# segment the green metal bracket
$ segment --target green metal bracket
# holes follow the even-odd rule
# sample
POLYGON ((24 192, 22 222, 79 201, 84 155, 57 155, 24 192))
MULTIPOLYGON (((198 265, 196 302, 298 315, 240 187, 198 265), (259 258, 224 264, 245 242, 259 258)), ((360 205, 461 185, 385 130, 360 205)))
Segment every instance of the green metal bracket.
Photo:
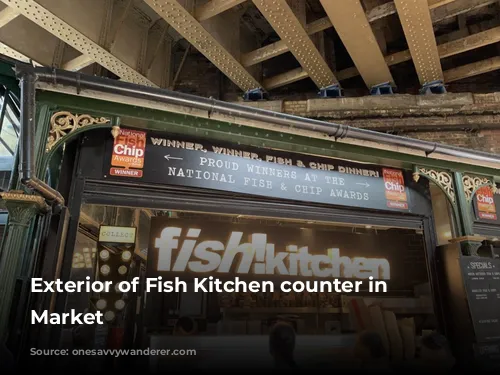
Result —
POLYGON ((494 177, 487 177, 483 176, 473 175, 467 173, 462 175, 462 184, 464 189, 464 193, 468 203, 472 203, 475 193, 481 188, 486 186, 490 186, 492 190, 493 194, 495 194, 497 189, 494 177))
POLYGON ((457 205, 455 187, 453 181, 453 176, 452 172, 445 170, 432 169, 426 167, 414 166, 413 177, 417 183, 420 177, 420 176, 424 177, 433 182, 442 190, 454 208, 457 205))
POLYGON ((120 121, 119 117, 108 117, 89 114, 75 114, 68 111, 58 111, 52 113, 50 117, 48 134, 45 146, 45 152, 42 158, 41 171, 45 171, 49 165, 50 161, 54 154, 70 140, 87 131, 100 128, 112 128, 112 134, 115 135, 119 129, 120 121))
POLYGON ((414 182, 418 182, 420 177, 424 177, 438 186, 443 192, 451 205, 455 223, 459 224, 460 230, 463 227, 457 197, 456 183, 454 181, 454 177, 453 172, 445 170, 441 170, 420 166, 414 166, 413 175, 414 182))

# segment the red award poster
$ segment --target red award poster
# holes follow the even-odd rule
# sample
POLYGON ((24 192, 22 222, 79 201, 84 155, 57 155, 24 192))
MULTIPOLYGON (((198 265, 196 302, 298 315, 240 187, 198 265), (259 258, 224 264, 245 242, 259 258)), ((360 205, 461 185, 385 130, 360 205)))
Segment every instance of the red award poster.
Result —
POLYGON ((139 178, 143 176, 144 159, 146 143, 146 133, 142 131, 124 129, 120 129, 119 135, 115 138, 112 153, 110 175, 116 176, 131 177, 139 178))
POLYGON ((478 216, 482 219, 493 220, 497 220, 496 206, 495 205, 493 192, 489 186, 485 186, 477 190, 476 196, 478 211, 478 216))
POLYGON ((402 171, 393 169, 384 168, 383 171, 384 184, 385 190, 385 194, 387 201, 387 206, 391 208, 408 209, 407 195, 404 181, 404 177, 402 171))

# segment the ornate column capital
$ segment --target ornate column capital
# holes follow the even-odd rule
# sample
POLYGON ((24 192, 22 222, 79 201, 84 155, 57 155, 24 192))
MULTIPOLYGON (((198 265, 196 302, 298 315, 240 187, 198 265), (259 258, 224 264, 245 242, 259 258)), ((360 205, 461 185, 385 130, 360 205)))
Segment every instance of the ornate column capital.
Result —
POLYGON ((36 213, 43 213, 48 211, 49 207, 46 203, 43 197, 35 195, 30 195, 26 194, 22 191, 14 191, 4 192, 0 193, 0 206, 7 209, 9 214, 9 225, 16 225, 27 226, 36 213))
POLYGON ((64 142, 67 136, 78 131, 80 129, 90 126, 99 126, 111 124, 111 119, 104 117, 97 117, 87 114, 76 114, 66 111, 60 111, 53 114, 50 119, 50 128, 46 148, 47 153, 57 145, 64 142))
POLYGON ((466 256, 478 256, 477 251, 482 244, 482 243, 486 238, 481 236, 477 236, 465 236, 457 238, 450 240, 450 243, 459 243, 461 247, 462 254, 466 256))

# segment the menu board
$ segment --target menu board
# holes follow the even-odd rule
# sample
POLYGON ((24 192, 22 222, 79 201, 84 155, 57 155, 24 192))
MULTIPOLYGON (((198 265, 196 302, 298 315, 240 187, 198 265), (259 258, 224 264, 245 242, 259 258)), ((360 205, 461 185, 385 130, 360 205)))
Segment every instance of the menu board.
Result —
POLYGON ((476 339, 478 343, 500 341, 500 259, 495 259, 471 257, 462 257, 461 264, 469 307, 476 335, 476 339))

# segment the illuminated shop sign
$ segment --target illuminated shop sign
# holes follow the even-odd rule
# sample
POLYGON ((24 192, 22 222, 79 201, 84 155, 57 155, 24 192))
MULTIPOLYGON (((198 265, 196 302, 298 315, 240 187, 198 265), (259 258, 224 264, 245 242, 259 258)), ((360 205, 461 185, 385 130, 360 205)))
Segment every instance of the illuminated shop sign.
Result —
POLYGON ((313 238, 301 236, 299 228, 287 228, 288 233, 273 227, 257 229, 253 227, 240 226, 239 230, 235 230, 226 224, 221 224, 218 229, 213 225, 176 225, 173 220, 171 225, 153 228, 149 253, 154 255, 150 260, 154 273, 171 272, 181 272, 216 274, 295 276, 317 278, 345 278, 366 279, 371 276, 377 279, 389 280, 391 276, 389 260, 376 254, 365 246, 363 253, 373 253, 369 256, 352 251, 357 234, 340 234, 335 242, 335 233, 316 233, 313 238), (350 242, 348 251, 342 251, 342 236, 350 242), (332 246, 328 245, 328 236, 331 240, 332 246))
POLYGON ((129 227, 107 226, 101 226, 99 230, 99 242, 118 243, 131 244, 135 243, 136 231, 136 227, 129 227))
POLYGON ((369 164, 362 164, 349 161, 252 147, 216 144, 201 140, 185 140, 165 137, 162 133, 133 131, 124 129, 131 135, 120 135, 110 143, 103 175, 106 179, 139 181, 143 183, 159 184, 194 187, 291 200, 404 212, 429 213, 430 207, 427 191, 428 187, 424 179, 417 184, 411 179, 411 172, 369 164))

